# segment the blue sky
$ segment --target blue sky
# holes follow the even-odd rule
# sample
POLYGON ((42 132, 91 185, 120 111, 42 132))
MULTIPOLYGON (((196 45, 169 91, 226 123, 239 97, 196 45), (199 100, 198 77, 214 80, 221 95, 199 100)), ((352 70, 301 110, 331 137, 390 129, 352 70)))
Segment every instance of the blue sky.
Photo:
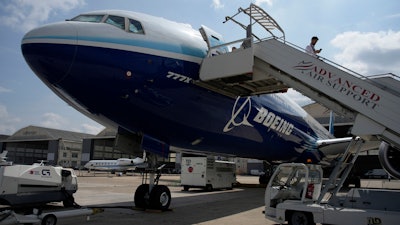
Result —
MULTIPOLYGON (((316 35, 320 38, 316 48, 323 48, 321 55, 364 75, 387 73, 392 73, 400 75, 400 2, 396 0, 367 0, 363 1, 355 0, 313 0, 260 0, 256 1, 236 0, 149 0, 143 1, 121 0, 3 0, 0 4, 0 72, 0 134, 11 134, 24 127, 32 125, 96 134, 103 129, 103 126, 85 117, 61 100, 46 87, 27 66, 20 51, 20 43, 23 36, 28 30, 41 25, 71 18, 83 12, 101 9, 120 9, 145 13, 159 16, 172 20, 189 24, 197 30, 201 25, 206 25, 222 34, 227 42, 243 38, 244 32, 231 23, 222 24, 224 17, 234 15, 239 7, 248 7, 251 2, 255 3, 260 6, 278 22, 285 32, 287 41, 305 47, 309 42, 311 36, 316 35)), ((308 100, 293 92, 288 93, 301 104, 308 100)))

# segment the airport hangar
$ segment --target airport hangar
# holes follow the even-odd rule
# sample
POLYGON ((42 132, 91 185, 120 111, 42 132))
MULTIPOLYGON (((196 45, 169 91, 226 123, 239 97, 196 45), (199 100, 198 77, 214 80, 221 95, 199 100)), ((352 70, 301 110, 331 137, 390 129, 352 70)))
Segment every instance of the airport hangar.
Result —
MULTIPOLYGON (((117 132, 113 129, 105 129, 96 135, 47 128, 35 126, 29 126, 19 130, 10 136, 4 135, 0 135, 0 152, 8 151, 7 160, 19 164, 32 164, 44 160, 50 165, 59 165, 65 167, 71 167, 77 169, 81 168, 88 161, 94 159, 108 159, 129 158, 142 157, 139 155, 133 155, 122 152, 113 147, 117 132)), ((359 174, 363 174, 368 170, 381 167, 377 159, 378 150, 365 152, 359 157, 354 168, 359 174)), ((317 103, 313 103, 303 107, 306 111, 325 127, 329 127, 330 117, 330 110, 317 103)), ((237 174, 249 174, 251 170, 263 170, 263 165, 262 161, 249 159, 235 158, 237 169, 237 174)), ((334 133, 336 137, 345 137, 349 135, 353 122, 339 116, 335 115, 335 122, 334 133)), ((179 170, 181 154, 171 153, 170 156, 164 163, 168 163, 171 170, 174 167, 179 170)))

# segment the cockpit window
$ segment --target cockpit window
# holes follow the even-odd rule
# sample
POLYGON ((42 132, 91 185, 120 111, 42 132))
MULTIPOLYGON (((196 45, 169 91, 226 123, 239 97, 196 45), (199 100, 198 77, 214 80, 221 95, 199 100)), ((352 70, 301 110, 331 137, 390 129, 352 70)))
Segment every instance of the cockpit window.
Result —
POLYGON ((93 22, 97 23, 101 22, 102 18, 105 16, 103 15, 80 15, 72 19, 71 20, 71 21, 75 21, 88 22, 93 22))
POLYGON ((129 19, 129 31, 133 33, 142 34, 144 34, 144 31, 142 26, 140 22, 133 19, 129 19))
POLYGON ((113 25, 123 30, 125 30, 125 19, 126 18, 117 16, 109 15, 105 22, 106 23, 113 25))
POLYGON ((98 23, 103 22, 117 27, 127 32, 138 34, 143 34, 145 33, 143 28, 141 22, 140 22, 136 20, 119 16, 111 15, 79 15, 70 20, 70 21, 91 22, 98 23))

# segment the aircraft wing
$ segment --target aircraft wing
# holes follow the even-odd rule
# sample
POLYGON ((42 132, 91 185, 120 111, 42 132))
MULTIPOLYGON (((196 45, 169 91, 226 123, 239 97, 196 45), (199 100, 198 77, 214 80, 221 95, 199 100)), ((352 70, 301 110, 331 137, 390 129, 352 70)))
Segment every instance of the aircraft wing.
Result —
MULTIPOLYGON (((344 138, 335 138, 331 139, 319 140, 317 142, 318 149, 323 153, 326 159, 329 159, 336 158, 339 154, 344 153, 347 147, 351 141, 353 137, 346 137, 344 138)), ((376 140, 374 141, 366 141, 361 147, 361 151, 372 150, 378 150, 381 141, 376 140)))

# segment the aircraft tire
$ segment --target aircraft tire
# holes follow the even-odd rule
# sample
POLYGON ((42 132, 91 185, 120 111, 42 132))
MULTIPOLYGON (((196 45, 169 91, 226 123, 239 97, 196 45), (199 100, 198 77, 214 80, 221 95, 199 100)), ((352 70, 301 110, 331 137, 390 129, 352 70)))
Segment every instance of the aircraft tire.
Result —
POLYGON ((171 202, 171 195, 170 191, 168 187, 164 185, 157 185, 153 187, 153 189, 150 194, 150 204, 151 208, 156 209, 162 210, 163 211, 168 210, 169 206, 171 202))
POLYGON ((148 199, 147 200, 146 195, 148 198, 149 189, 149 184, 141 184, 136 190, 135 192, 134 199, 135 206, 139 208, 147 208, 149 205, 148 199))

